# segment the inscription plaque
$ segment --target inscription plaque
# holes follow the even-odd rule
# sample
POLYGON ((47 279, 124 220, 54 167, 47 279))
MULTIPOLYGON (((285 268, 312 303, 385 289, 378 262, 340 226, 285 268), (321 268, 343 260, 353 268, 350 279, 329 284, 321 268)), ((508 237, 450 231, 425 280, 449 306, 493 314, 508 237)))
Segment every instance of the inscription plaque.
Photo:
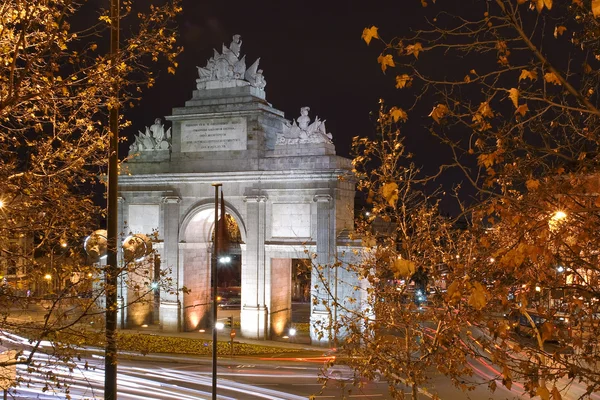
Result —
POLYGON ((242 117, 234 117, 232 118, 224 118, 206 119, 182 122, 181 129, 181 152, 187 152, 216 151, 243 150, 247 150, 247 125, 246 118, 242 117))

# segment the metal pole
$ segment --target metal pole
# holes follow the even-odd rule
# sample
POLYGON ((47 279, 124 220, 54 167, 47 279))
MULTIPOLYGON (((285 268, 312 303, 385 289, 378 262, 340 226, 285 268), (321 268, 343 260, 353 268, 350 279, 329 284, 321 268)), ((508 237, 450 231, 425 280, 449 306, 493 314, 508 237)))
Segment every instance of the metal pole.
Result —
POLYGON ((117 100, 109 111, 109 152, 108 175, 107 234, 107 263, 105 271, 106 312, 105 331, 106 338, 105 351, 105 375, 104 396, 105 400, 117 400, 117 348, 116 339, 117 317, 117 281, 118 271, 117 260, 118 204, 117 200, 118 192, 118 119, 119 111, 117 106, 119 93, 117 73, 115 60, 119 50, 119 7, 119 0, 111 0, 110 16, 111 20, 110 39, 110 54, 113 60, 113 75, 114 83, 112 96, 117 100))
POLYGON ((215 183, 211 185, 215 188, 215 205, 214 228, 214 234, 211 269, 212 291, 212 374, 212 399, 217 400, 217 330, 216 326, 217 318, 217 302, 218 292, 217 269, 217 258, 218 240, 219 234, 218 230, 219 206, 219 188, 223 185, 219 183, 215 183))

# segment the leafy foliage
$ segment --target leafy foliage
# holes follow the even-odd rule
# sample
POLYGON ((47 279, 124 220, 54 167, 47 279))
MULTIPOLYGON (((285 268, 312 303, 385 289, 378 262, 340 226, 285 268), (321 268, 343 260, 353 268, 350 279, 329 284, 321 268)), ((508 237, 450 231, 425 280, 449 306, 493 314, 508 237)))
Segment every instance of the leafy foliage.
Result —
MULTIPOLYGON (((146 3, 134 6, 132 1, 122 1, 122 24, 128 27, 126 36, 121 36, 122 50, 113 56, 106 55, 110 20, 107 10, 94 9, 93 3, 58 0, 6 0, 0 9, 0 63, 4 66, 0 75, 0 207, 0 257, 4 282, 0 290, 0 304, 5 317, 0 325, 1 330, 28 333, 35 345, 46 339, 56 340, 55 347, 57 354, 67 361, 71 354, 59 343, 61 333, 70 332, 85 336, 87 326, 104 315, 99 300, 102 296, 102 271, 82 255, 83 239, 97 228, 104 211, 95 204, 91 193, 103 183, 98 178, 104 173, 108 152, 108 132, 106 116, 110 108, 129 104, 135 101, 144 87, 151 86, 154 81, 152 64, 164 59, 173 72, 176 66, 175 57, 182 50, 176 47, 172 19, 181 10, 177 0, 157 6, 146 3), (29 308, 45 307, 41 325, 30 326, 19 317, 29 308), (121 97, 115 97, 113 87, 121 87, 121 97)), ((18 361, 31 364, 34 351, 31 357, 18 361)), ((141 276, 148 280, 147 272, 140 271, 141 276)))
POLYGON ((370 246, 354 270, 367 281, 368 302, 359 319, 345 322, 349 327, 342 350, 362 361, 354 366, 361 372, 376 365, 394 383, 400 375, 413 386, 426 384, 429 372, 435 369, 451 377, 460 389, 470 389, 464 378, 476 373, 467 360, 482 360, 496 368, 498 375, 486 380, 491 391, 500 383, 510 390, 516 382, 531 396, 559 399, 574 386, 585 396, 600 389, 599 363, 600 267, 598 263, 600 217, 598 192, 600 123, 600 99, 597 92, 600 81, 599 1, 497 0, 473 3, 471 8, 458 11, 445 2, 422 2, 427 19, 409 35, 386 40, 381 28, 375 43, 383 48, 377 59, 383 71, 396 70, 394 85, 402 91, 402 103, 393 107, 406 113, 400 119, 383 107, 378 118, 378 138, 354 138, 354 162, 359 188, 365 192, 372 216, 357 225, 357 231, 370 246), (450 160, 440 160, 436 174, 427 177, 411 163, 403 138, 414 133, 406 129, 401 135, 397 123, 425 119, 421 112, 429 109, 428 131, 449 150, 450 160), (425 308, 410 293, 411 281, 397 279, 412 272, 409 262, 428 271, 430 296, 425 308), (461 214, 446 220, 438 214, 437 202, 446 197, 455 199, 461 214), (451 189, 438 190, 431 180, 444 179, 450 169, 460 171, 463 183, 455 181, 451 189), (456 65, 446 70, 438 65, 456 65))

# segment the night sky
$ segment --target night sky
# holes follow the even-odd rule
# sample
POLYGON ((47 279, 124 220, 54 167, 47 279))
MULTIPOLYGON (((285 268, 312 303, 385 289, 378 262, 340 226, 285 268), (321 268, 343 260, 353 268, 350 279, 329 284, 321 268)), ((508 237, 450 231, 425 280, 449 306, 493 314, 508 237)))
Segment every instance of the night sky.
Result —
MULTIPOLYGON (((379 98, 384 98, 392 106, 401 94, 394 86, 395 71, 383 75, 376 60, 382 46, 372 44, 369 48, 361 38, 363 28, 373 25, 380 27, 380 34, 387 38, 407 32, 416 19, 422 20, 425 14, 419 0, 365 2, 351 1, 304 1, 300 2, 256 1, 212 1, 184 0, 179 26, 184 53, 179 58, 179 67, 175 76, 166 73, 166 68, 159 74, 156 86, 147 91, 137 110, 127 113, 134 125, 123 133, 131 140, 136 131, 152 124, 154 118, 170 115, 172 107, 180 107, 191 98, 197 76, 196 66, 204 66, 215 48, 220 51, 222 42, 229 46, 233 34, 241 34, 243 43, 242 48, 248 67, 258 56, 267 81, 266 92, 267 100, 277 109, 284 111, 287 119, 298 118, 300 107, 308 105, 311 109, 310 116, 327 120, 327 128, 332 134, 338 155, 349 156, 351 137, 368 135, 374 133, 374 124, 369 112, 377 112, 379 98)), ((417 133, 411 139, 418 147, 429 145, 425 142, 420 143, 417 133)))
MULTIPOLYGON (((123 156, 138 130, 151 125, 155 118, 171 115, 173 107, 182 107, 192 96, 198 76, 196 66, 204 66, 213 53, 213 48, 221 51, 221 44, 229 45, 234 34, 240 34, 243 42, 241 52, 248 67, 260 56, 260 66, 267 81, 266 92, 267 101, 283 112, 288 120, 298 118, 302 106, 309 106, 311 121, 317 116, 326 122, 327 130, 332 133, 337 155, 349 158, 352 136, 374 136, 376 118, 381 97, 390 106, 408 107, 414 100, 408 92, 395 89, 395 77, 399 70, 392 68, 384 75, 376 59, 384 46, 374 41, 369 47, 361 38, 363 29, 374 25, 379 28, 379 35, 387 40, 397 36, 410 35, 410 30, 424 27, 426 17, 431 19, 439 13, 442 3, 447 11, 459 12, 453 8, 465 7, 483 12, 484 1, 478 0, 445 0, 423 8, 420 0, 345 1, 322 1, 308 0, 300 2, 256 1, 251 2, 183 0, 183 12, 179 18, 180 45, 184 46, 184 51, 178 59, 179 66, 175 75, 167 74, 165 64, 158 73, 156 85, 147 91, 138 107, 126 112, 133 125, 121 133, 129 140, 120 148, 123 156)), ((450 159, 448 150, 433 139, 427 129, 431 122, 429 104, 409 116, 409 122, 402 129, 408 150, 415 155, 411 160, 429 174, 437 172, 440 161, 450 159)), ((455 169, 428 186, 430 190, 440 185, 447 191, 465 178, 455 169)), ((459 211, 452 199, 442 201, 442 212, 454 214, 459 211)), ((430 67, 449 68, 443 64, 430 67)))

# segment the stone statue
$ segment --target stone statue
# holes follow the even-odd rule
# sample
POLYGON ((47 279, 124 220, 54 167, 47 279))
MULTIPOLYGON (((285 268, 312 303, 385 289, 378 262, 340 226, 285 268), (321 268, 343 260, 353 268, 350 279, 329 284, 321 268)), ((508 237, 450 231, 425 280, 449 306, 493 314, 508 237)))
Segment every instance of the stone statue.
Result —
POLYGON ((262 73, 264 71, 261 69, 259 69, 256 74, 254 78, 254 82, 251 82, 251 85, 258 88, 259 89, 263 90, 266 86, 266 81, 262 73))
POLYGON ((197 67, 200 81, 207 81, 213 79, 214 79, 215 62, 213 57, 211 57, 208 61, 206 67, 197 67))
POLYGON ((234 79, 243 79, 245 74, 246 68, 245 60, 245 56, 240 60, 233 64, 233 75, 234 79))
POLYGON ((215 49, 213 56, 208 61, 205 67, 197 67, 198 72, 197 87, 198 90, 233 87, 246 86, 250 85, 259 89, 264 90, 266 85, 266 81, 263 75, 263 71, 258 69, 258 60, 255 61, 250 68, 246 68, 246 60, 245 56, 241 57, 241 36, 236 34, 228 47, 223 44, 221 54, 215 49))
POLYGON ((148 151, 159 150, 168 150, 171 145, 171 127, 165 133, 164 126, 160 118, 156 118, 153 125, 145 128, 145 132, 138 131, 138 135, 136 135, 134 141, 129 148, 129 154, 148 151))
POLYGON ((302 107, 300 111, 301 115, 300 116, 297 120, 299 128, 303 131, 306 131, 309 125, 310 119, 308 115, 310 108, 308 107, 302 107))
POLYGON ((310 123, 310 118, 308 114, 311 108, 307 107, 302 107, 300 111, 301 114, 296 121, 292 121, 292 124, 285 124, 282 133, 278 135, 276 144, 284 145, 293 144, 318 143, 332 143, 332 135, 326 131, 325 122, 316 117, 314 122, 310 123))
POLYGON ((242 41, 241 40, 241 35, 237 34, 235 34, 229 47, 230 51, 237 57, 241 56, 240 55, 242 41))
POLYGON ((149 127, 146 127, 145 132, 138 131, 139 133, 139 137, 141 144, 141 146, 139 143, 140 150, 153 150, 155 146, 155 142, 152 136, 152 132, 150 131, 149 127))
POLYGON ((161 123, 161 119, 160 118, 156 118, 154 123, 149 129, 156 143, 158 143, 162 142, 165 137, 164 125, 161 123))
POLYGON ((250 83, 250 85, 258 88, 263 90, 266 85, 266 81, 263 75, 262 69, 258 69, 260 58, 258 58, 246 71, 244 76, 246 80, 250 83))

